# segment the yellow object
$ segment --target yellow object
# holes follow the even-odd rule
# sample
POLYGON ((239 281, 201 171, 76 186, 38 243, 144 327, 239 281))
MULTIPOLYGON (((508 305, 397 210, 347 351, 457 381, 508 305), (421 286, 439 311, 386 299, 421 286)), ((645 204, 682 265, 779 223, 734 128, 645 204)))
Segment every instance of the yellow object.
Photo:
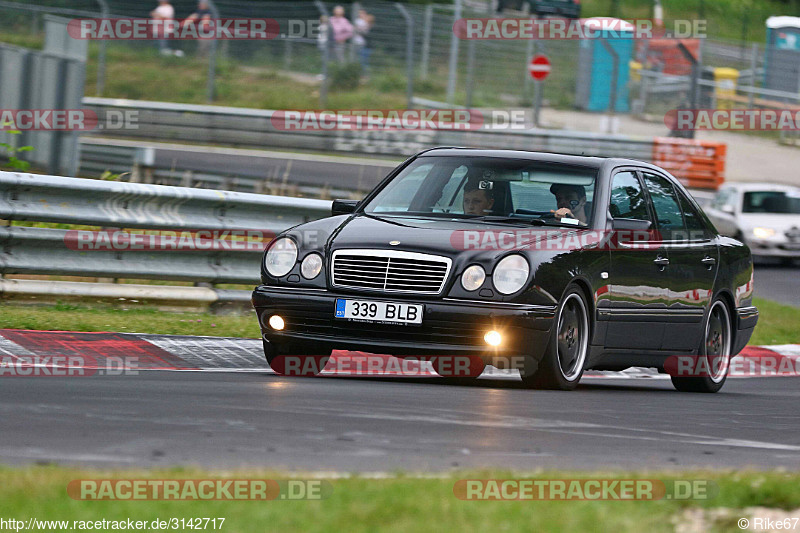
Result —
POLYGON ((640 62, 631 60, 629 63, 630 80, 637 83, 641 81, 641 76, 640 72, 644 66, 640 62))
POLYGON ((732 99, 736 94, 736 89, 740 72, 736 69, 723 67, 714 69, 715 91, 716 107, 719 109, 730 109, 737 107, 732 99))
POLYGON ((275 330, 283 330, 285 326, 285 323, 282 317, 278 315, 272 315, 269 319, 268 324, 275 330))
POLYGON ((502 342, 502 336, 498 331, 492 330, 485 334, 484 339, 487 344, 494 347, 499 346, 502 342))

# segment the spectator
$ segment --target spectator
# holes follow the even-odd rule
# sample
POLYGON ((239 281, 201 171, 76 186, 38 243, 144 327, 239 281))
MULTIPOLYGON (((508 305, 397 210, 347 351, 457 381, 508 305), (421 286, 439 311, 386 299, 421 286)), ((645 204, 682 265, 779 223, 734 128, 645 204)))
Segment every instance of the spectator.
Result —
MULTIPOLYGON (((209 7, 207 0, 199 0, 197 9, 182 22, 182 26, 197 24, 198 35, 207 34, 211 30, 212 24, 212 12, 209 7)), ((207 55, 211 44, 211 39, 198 39, 198 52, 202 55, 207 55)))
POLYGON ((354 27, 354 32, 353 43, 356 47, 360 63, 362 68, 362 72, 366 73, 370 52, 368 35, 374 23, 374 16, 368 14, 366 10, 361 9, 355 22, 354 27))
POLYGON ((336 6, 333 11, 333 15, 330 19, 330 23, 333 32, 334 46, 334 54, 338 62, 345 62, 345 44, 353 35, 353 26, 350 22, 344 15, 346 10, 341 6, 336 6))
POLYGON ((169 42, 170 32, 167 31, 164 25, 166 21, 174 20, 175 16, 175 12, 173 7, 168 0, 159 0, 159 6, 150 13, 151 17, 156 23, 154 28, 153 35, 158 41, 159 48, 162 55, 170 55, 174 52, 169 48, 169 42))
POLYGON ((329 21, 328 17, 323 15, 320 19, 319 31, 317 37, 317 45, 319 49, 323 54, 327 46, 328 40, 329 25, 329 21))

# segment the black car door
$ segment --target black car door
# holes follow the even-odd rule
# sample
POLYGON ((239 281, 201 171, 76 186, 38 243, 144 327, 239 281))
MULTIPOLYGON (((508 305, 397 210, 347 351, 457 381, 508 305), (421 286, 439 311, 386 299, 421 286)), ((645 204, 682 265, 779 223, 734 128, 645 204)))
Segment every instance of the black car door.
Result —
MULTIPOLYGON (((667 253, 660 243, 653 241, 634 243, 626 232, 615 231, 611 239, 610 266, 607 276, 607 290, 598 304, 598 319, 607 321, 605 347, 611 349, 657 350, 661 347, 664 328, 663 317, 667 304, 666 264, 668 260, 667 253)), ((635 169, 617 169, 611 180, 609 214, 612 220, 627 219, 654 221, 641 178, 635 169)))
POLYGON ((703 313, 710 303, 717 269, 717 247, 700 214, 681 190, 666 177, 652 172, 643 172, 643 178, 657 218, 657 227, 668 253, 669 261, 665 279, 668 291, 668 308, 664 318, 665 329, 662 349, 680 352, 697 349, 700 341, 703 313))

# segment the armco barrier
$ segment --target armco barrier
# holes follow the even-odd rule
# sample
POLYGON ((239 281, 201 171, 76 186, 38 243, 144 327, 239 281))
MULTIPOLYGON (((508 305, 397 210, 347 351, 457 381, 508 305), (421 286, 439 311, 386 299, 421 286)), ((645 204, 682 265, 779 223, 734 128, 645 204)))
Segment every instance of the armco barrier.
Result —
POLYGON ((687 187, 702 189, 717 189, 724 182, 725 160, 727 146, 723 143, 719 143, 687 139, 669 138, 654 138, 652 158, 653 163, 669 171, 687 187))
POLYGON ((127 175, 120 177, 122 181, 252 192, 287 196, 347 198, 365 194, 381 181, 403 158, 388 159, 307 154, 264 150, 227 148, 126 139, 115 139, 86 136, 81 139, 81 175, 85 177, 99 177, 106 171, 127 175))
MULTIPOLYGON (((667 138, 649 138, 579 132, 536 129, 520 130, 484 130, 368 131, 312 130, 288 131, 277 129, 271 121, 274 111, 267 110, 86 97, 83 101, 84 107, 94 110, 101 118, 108 112, 136 112, 138 127, 113 131, 113 136, 165 141, 171 141, 278 149, 377 155, 407 156, 434 146, 459 146, 498 149, 516 149, 591 156, 622 157, 654 162, 665 167, 690 187, 716 189, 724 179, 726 144, 667 138)), ((344 189, 348 188, 346 184, 336 184, 344 189)))
POLYGON ((115 227, 177 229, 256 229, 277 231, 310 220, 327 216, 330 212, 331 201, 274 196, 215 190, 25 174, 21 173, 0 172, 0 219, 40 221, 115 227))
MULTIPOLYGON (((0 219, 11 221, 36 221, 87 225, 105 228, 145 228, 165 230, 258 230, 269 234, 309 220, 321 218, 330 214, 331 202, 327 201, 210 190, 0 172, 0 219)), ((180 251, 165 249, 129 250, 109 249, 85 251, 68 245, 67 230, 37 227, 5 226, 0 229, 0 274, 38 274, 143 279, 176 280, 215 283, 254 283, 258 281, 261 249, 199 249, 180 251)))
POLYGON ((121 112, 136 112, 138 127, 113 131, 115 137, 131 137, 165 141, 175 141, 279 149, 403 156, 407 156, 433 146, 465 146, 485 148, 530 150, 581 155, 626 157, 648 161, 652 156, 653 139, 627 136, 537 129, 525 130, 493 130, 459 131, 446 130, 410 131, 284 131, 275 128, 271 120, 274 111, 254 109, 87 97, 83 99, 84 107, 95 111, 102 118, 108 111, 121 112))

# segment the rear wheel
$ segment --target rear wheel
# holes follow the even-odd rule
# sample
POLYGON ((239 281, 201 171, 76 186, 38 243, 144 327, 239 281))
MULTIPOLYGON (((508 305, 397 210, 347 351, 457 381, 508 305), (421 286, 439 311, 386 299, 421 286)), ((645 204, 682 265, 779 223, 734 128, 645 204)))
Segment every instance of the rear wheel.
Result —
POLYGON ((330 349, 326 352, 317 345, 312 343, 301 343, 293 342, 277 345, 263 340, 264 353, 268 364, 278 374, 292 376, 311 376, 318 375, 325 367, 330 358, 330 349))
POLYGON ((576 387, 582 376, 587 356, 591 329, 588 308, 582 292, 578 287, 571 287, 566 293, 558 307, 554 324, 551 330, 550 339, 542 360, 535 371, 530 371, 525 368, 521 371, 523 382, 529 387, 546 389, 571 390, 576 387))
POLYGON ((719 391, 725 382, 728 374, 732 342, 732 331, 730 313, 726 304, 720 299, 716 299, 712 305, 706 318, 703 341, 698 351, 698 363, 697 368, 703 368, 706 375, 695 377, 684 377, 672 376, 671 380, 676 389, 683 392, 700 392, 711 393, 719 391))

